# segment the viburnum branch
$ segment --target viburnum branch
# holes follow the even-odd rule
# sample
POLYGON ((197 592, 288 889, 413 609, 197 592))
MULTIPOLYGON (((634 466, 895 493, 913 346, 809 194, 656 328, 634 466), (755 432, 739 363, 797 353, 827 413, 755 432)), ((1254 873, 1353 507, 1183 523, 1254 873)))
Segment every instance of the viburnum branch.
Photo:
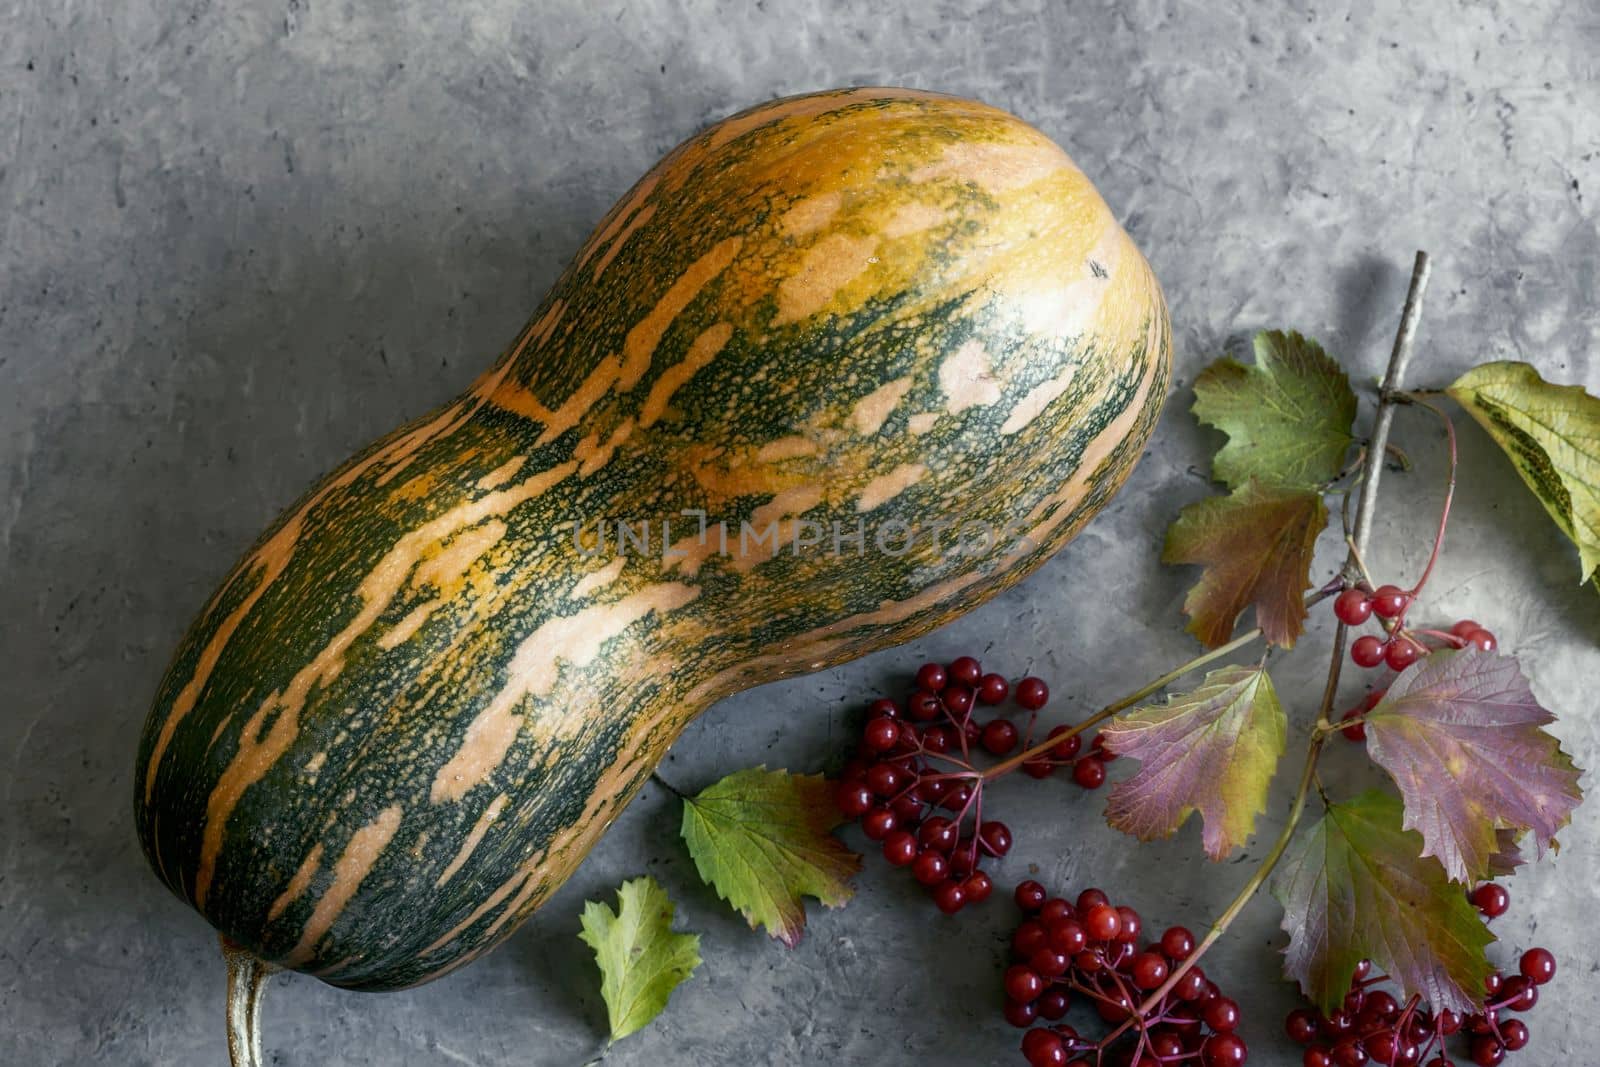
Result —
MULTIPOLYGON (((1329 667, 1315 725, 1308 746, 1304 767, 1287 820, 1276 840, 1253 874, 1210 928, 1196 949, 1171 971, 1165 982, 1145 998, 1137 1010, 1140 1018, 1153 1009, 1220 938, 1270 876, 1286 850, 1301 819, 1316 772, 1316 766, 1329 732, 1345 651, 1348 627, 1340 621, 1335 629, 1329 667)), ((1382 465, 1381 457, 1386 454, 1394 407, 1405 399, 1400 387, 1413 351, 1422 302, 1431 270, 1429 256, 1418 250, 1403 314, 1381 388, 1368 455, 1380 459, 1366 464, 1345 569, 1346 582, 1353 582, 1358 573, 1371 532, 1382 465)), ((1103 1047, 1126 1030, 1126 1023, 1103 1042, 1103 1047)))

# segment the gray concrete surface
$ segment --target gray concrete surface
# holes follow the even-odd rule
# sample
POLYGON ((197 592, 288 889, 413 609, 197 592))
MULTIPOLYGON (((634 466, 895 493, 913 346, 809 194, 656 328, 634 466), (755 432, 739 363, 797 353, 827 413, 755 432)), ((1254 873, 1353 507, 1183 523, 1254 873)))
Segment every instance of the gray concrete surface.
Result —
MULTIPOLYGON (((778 94, 847 83, 896 83, 967 93, 1025 115, 1066 145, 1120 213, 1162 277, 1172 306, 1179 365, 1172 404, 1133 482, 1076 543, 1027 584, 914 646, 724 702, 688 731, 665 772, 687 788, 756 762, 809 770, 836 753, 864 696, 896 684, 921 658, 975 651, 1011 674, 1036 669, 1055 682, 1058 709, 1078 713, 1191 655, 1178 607, 1192 574, 1157 564, 1160 534, 1180 504, 1203 494, 1207 438, 1187 416, 1188 384, 1202 363, 1260 326, 1290 325, 1320 337, 1371 377, 1384 359, 1414 247, 1437 257, 1415 381, 1440 385, 1477 359, 1527 357, 1553 377, 1599 389, 1596 197, 1600 197, 1600 13, 1587 1, 1264 4, 1151 0, 827 3, 780 0, 270 2, 11 0, 0 4, 0 883, 0 1064, 214 1064, 222 1061, 221 968, 210 932, 148 875, 130 829, 130 758, 148 700, 181 630, 243 547, 306 483, 368 439, 460 390, 507 340, 610 202, 673 143, 719 115, 778 94)), ((603 1011, 576 921, 581 902, 647 870, 679 901, 682 927, 702 932, 705 964, 656 1023, 606 1054, 612 1064, 1020 1063, 995 992, 1010 907, 998 903, 951 924, 874 858, 844 910, 818 913, 795 952, 751 933, 698 882, 676 836, 677 804, 654 787, 641 795, 568 887, 497 954, 431 987, 374 998, 294 977, 271 990, 265 1025, 271 1063, 543 1065, 583 1062, 599 1050, 603 1011)), ((1479 434, 1465 432, 1460 509, 1429 607, 1489 622, 1522 658, 1582 765, 1600 766, 1600 598, 1574 587, 1575 556, 1479 434)), ((1164 844, 1133 848, 1098 822, 1098 802, 1065 783, 1011 782, 994 799, 1020 838, 999 876, 1008 885, 1030 871, 1057 887, 1108 886, 1157 922, 1205 923, 1246 877, 1246 864, 1207 865, 1192 827, 1164 844)), ((1557 948, 1564 972, 1532 1017, 1533 1045, 1514 1064, 1600 1063, 1595 1019, 1597 820, 1581 811, 1562 852, 1517 877, 1497 956, 1537 940, 1557 948)), ((1279 1027, 1292 993, 1278 977, 1277 907, 1260 898, 1208 966, 1245 1005, 1255 1065, 1298 1064, 1279 1027)), ((1374 561, 1386 574, 1416 574, 1441 490, 1440 433, 1405 414, 1398 428, 1419 469, 1389 482, 1374 561)), ((1309 717, 1330 629, 1320 615, 1301 649, 1275 669, 1298 723, 1309 717)), ((1354 785, 1370 773, 1342 749, 1329 778, 1354 785)))

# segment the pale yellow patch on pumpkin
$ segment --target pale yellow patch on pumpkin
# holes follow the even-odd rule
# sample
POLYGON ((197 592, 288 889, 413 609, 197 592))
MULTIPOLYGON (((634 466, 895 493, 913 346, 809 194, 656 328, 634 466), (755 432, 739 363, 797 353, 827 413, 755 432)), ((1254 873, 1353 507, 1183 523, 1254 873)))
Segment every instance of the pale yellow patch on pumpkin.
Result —
POLYGON ((898 466, 889 472, 870 480, 858 496, 856 506, 858 512, 868 512, 890 501, 923 479, 929 473, 926 465, 919 463, 911 463, 898 466))
POLYGON ((877 433, 892 412, 894 408, 912 387, 913 379, 908 375, 885 383, 858 401, 851 412, 850 421, 857 433, 866 436, 877 433))

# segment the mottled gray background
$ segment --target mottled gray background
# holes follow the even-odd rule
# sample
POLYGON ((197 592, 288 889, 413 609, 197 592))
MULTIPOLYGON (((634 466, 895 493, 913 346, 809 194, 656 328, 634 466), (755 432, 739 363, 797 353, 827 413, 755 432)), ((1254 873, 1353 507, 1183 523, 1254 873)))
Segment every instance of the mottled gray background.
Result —
MULTIPOLYGON (((1057 712, 1078 714, 1191 655, 1178 607, 1192 574, 1158 565, 1160 534, 1181 503, 1205 494, 1208 439, 1187 416, 1188 384, 1205 360, 1265 324, 1303 328, 1373 376, 1385 357, 1415 247, 1438 260, 1414 382, 1440 384, 1480 358, 1526 357, 1552 377, 1596 388, 1600 13, 1587 1, 1323 3, 1296 13, 1247 2, 745 2, 218 0, 4 0, 0 5, 0 801, 0 1063, 215 1064, 223 1059, 220 964, 211 932, 148 875, 129 824, 131 754, 148 699, 183 628, 241 550, 308 482, 369 439, 461 390, 508 340, 605 208, 668 147, 716 117, 778 94, 845 84, 892 83, 961 92, 1016 111, 1059 139, 1098 183, 1156 267, 1172 305, 1178 363, 1172 404, 1130 486, 1076 543, 1025 585, 914 646, 723 702, 687 731, 664 772, 692 789, 754 762, 812 770, 840 748, 865 695, 898 684, 921 658, 974 651, 1010 674, 1035 669, 1055 682, 1057 712)), ((500 952, 434 986, 380 997, 341 992, 300 976, 278 982, 265 1010, 269 1055, 280 1064, 569 1064, 596 1053, 604 1017, 593 967, 575 936, 580 903, 646 870, 666 885, 707 961, 655 1024, 606 1055, 620 1064, 1021 1062, 995 992, 1010 908, 1002 900, 951 923, 873 856, 847 909, 820 913, 794 952, 749 931, 698 882, 676 836, 677 803, 647 788, 569 885, 500 952)), ((1575 587, 1576 557, 1482 436, 1466 431, 1459 515, 1427 607, 1489 622, 1524 662, 1580 763, 1600 766, 1600 599, 1575 587)), ((1247 876, 1246 862, 1208 866, 1192 825, 1170 842, 1136 849, 1098 822, 1100 801, 1066 783, 1010 780, 995 794, 1020 843, 998 874, 1006 886, 1032 871, 1056 888, 1103 884, 1160 924, 1204 925, 1247 876)), ((1600 834, 1587 810, 1565 836, 1565 854, 1518 875, 1498 957, 1538 939, 1558 949, 1564 972, 1532 1017, 1534 1044, 1513 1063, 1594 1063, 1595 890, 1600 834)), ((1246 1005, 1253 1064, 1298 1064, 1279 1028, 1292 992, 1278 977, 1277 905, 1262 897, 1206 966, 1246 1005)), ((1440 433, 1406 412, 1397 427, 1420 469, 1389 481, 1374 564, 1398 578, 1418 573, 1441 489, 1440 433)), ((1298 723, 1310 716, 1329 630, 1324 616, 1275 674, 1298 723)), ((1367 773, 1342 744, 1329 778, 1350 789, 1367 773)))

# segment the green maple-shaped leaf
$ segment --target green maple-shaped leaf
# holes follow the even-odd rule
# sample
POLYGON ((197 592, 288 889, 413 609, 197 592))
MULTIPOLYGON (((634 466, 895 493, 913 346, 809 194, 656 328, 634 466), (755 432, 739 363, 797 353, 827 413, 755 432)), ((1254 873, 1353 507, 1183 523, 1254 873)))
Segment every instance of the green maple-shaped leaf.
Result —
POLYGON ((1366 714, 1366 742, 1372 759, 1392 776, 1405 799, 1405 827, 1419 831, 1425 843, 1424 855, 1436 856, 1453 879, 1467 883, 1491 876, 1505 844, 1498 830, 1530 831, 1539 850, 1548 847, 1581 799, 1577 770, 1554 736, 1541 728, 1555 717, 1539 705, 1513 656, 1467 649, 1432 653, 1399 675, 1378 706, 1366 714))
POLYGON ((1482 425, 1507 454, 1530 489, 1579 550, 1583 580, 1594 576, 1600 565, 1600 400, 1577 386, 1562 386, 1546 382, 1532 366, 1515 360, 1482 364, 1461 377, 1446 391, 1482 425))
POLYGON ((1192 617, 1187 629, 1212 648, 1230 640, 1238 614, 1250 605, 1255 605, 1257 622, 1269 642, 1290 648, 1301 632, 1306 615, 1303 594, 1310 586, 1310 568, 1316 540, 1328 520, 1326 507, 1316 491, 1265 486, 1253 480, 1224 497, 1209 498, 1186 506, 1168 530, 1162 559, 1169 564, 1200 564, 1206 569, 1185 599, 1184 611, 1192 617))
POLYGON ((1347 803, 1332 804, 1318 824, 1300 838, 1285 857, 1272 889, 1286 910, 1282 925, 1291 938, 1285 953, 1285 973, 1326 1013, 1338 1009, 1360 960, 1371 959, 1377 971, 1387 972, 1408 995, 1420 993, 1436 1010, 1474 1011, 1491 968, 1484 949, 1494 940, 1459 885, 1451 882, 1437 860, 1421 855, 1421 837, 1401 827, 1402 804, 1394 795, 1374 789, 1347 803))
POLYGON ((593 950, 602 976, 602 994, 608 1013, 611 1041, 619 1040, 646 1025, 664 1009, 671 993, 700 963, 698 935, 675 933, 670 929, 675 909, 662 887, 650 876, 624 882, 618 890, 618 909, 615 913, 606 904, 594 901, 585 902, 579 937, 593 950))
POLYGON ((1208 673, 1202 685, 1190 693, 1175 695, 1164 705, 1145 705, 1118 718, 1100 732, 1106 749, 1142 762, 1138 773, 1116 785, 1110 795, 1106 815, 1111 826, 1144 840, 1170 836, 1196 810, 1204 819, 1203 840, 1209 858, 1219 861, 1250 836, 1285 744, 1286 717, 1265 669, 1232 666, 1208 673))
POLYGON ((1295 332, 1263 331, 1254 337, 1255 366, 1249 367, 1226 357, 1208 366, 1195 381, 1195 417, 1225 432, 1229 439, 1214 458, 1213 475, 1233 488, 1244 487, 1252 478, 1266 485, 1311 488, 1325 484, 1340 474, 1358 404, 1343 369, 1314 342, 1295 332))
POLYGON ((771 935, 790 947, 797 945, 805 927, 804 894, 815 897, 831 908, 843 905, 854 893, 847 881, 860 870, 861 860, 830 833, 844 820, 838 815, 828 782, 820 775, 802 776, 762 767, 736 772, 685 801, 682 832, 701 877, 745 917, 752 927, 764 926, 771 935))

